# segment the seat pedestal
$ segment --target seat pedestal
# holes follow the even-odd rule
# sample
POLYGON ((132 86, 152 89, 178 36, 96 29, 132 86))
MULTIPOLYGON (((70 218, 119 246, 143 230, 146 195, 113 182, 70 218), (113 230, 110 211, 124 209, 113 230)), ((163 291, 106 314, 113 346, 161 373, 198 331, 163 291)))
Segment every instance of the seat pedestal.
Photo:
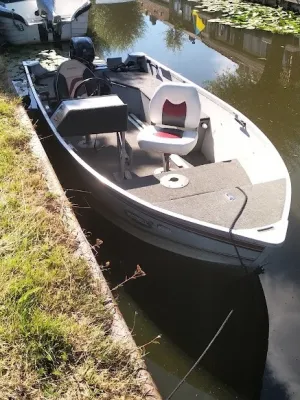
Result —
POLYGON ((85 139, 80 141, 78 144, 79 147, 82 148, 91 148, 95 147, 90 134, 86 134, 88 135, 85 135, 85 139))
POLYGON ((164 153, 163 156, 163 171, 166 172, 170 171, 170 154, 166 153, 164 153))

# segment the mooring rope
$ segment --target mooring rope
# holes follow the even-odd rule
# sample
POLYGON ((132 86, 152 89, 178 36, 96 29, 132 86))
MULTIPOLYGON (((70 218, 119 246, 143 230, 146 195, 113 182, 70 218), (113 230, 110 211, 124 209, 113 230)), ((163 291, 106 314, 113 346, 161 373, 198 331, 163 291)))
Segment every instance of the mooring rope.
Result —
POLYGON ((232 223, 229 229, 229 231, 230 237, 241 265, 244 269, 246 274, 248 273, 248 269, 246 265, 244 263, 241 256, 234 238, 232 232, 236 224, 244 210, 246 206, 248 201, 248 197, 244 190, 239 187, 236 187, 236 190, 237 189, 244 194, 244 201, 242 206, 232 223))
POLYGON ((212 345, 223 329, 227 322, 231 316, 234 310, 232 309, 227 316, 210 342, 200 356, 194 364, 183 378, 178 384, 175 388, 165 400, 170 400, 177 391, 185 381, 192 371, 193 371, 203 358, 212 345))

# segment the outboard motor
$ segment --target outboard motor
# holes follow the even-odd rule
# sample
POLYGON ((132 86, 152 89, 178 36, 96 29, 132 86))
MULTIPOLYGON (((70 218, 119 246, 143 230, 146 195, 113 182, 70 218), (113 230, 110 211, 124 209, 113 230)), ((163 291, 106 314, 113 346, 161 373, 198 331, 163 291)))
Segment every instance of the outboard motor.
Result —
POLYGON ((56 0, 37 0, 37 4, 38 10, 37 9, 36 15, 38 15, 42 18, 44 19, 46 30, 49 32, 53 32, 53 36, 54 35, 56 40, 60 40, 61 36, 62 28, 62 21, 61 16, 57 15, 55 11, 55 4, 56 0))
POLYGON ((69 58, 77 60, 86 66, 99 78, 103 79, 103 83, 100 84, 101 91, 101 95, 106 95, 111 93, 111 83, 109 78, 106 74, 107 68, 106 64, 98 65, 100 64, 94 65, 93 62, 95 58, 95 50, 93 42, 91 38, 87 37, 73 37, 70 41, 69 54, 69 58))
POLYGON ((91 39, 92 38, 86 37, 72 37, 70 43, 69 57, 72 59, 76 59, 82 62, 87 65, 90 69, 93 69, 93 62, 95 58, 95 50, 94 45, 91 39))

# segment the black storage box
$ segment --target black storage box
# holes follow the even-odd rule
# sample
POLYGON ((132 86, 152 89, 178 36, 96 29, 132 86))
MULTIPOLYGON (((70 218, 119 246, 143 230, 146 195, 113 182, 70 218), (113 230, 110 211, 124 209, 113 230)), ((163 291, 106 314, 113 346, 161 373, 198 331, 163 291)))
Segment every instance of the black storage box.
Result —
POLYGON ((83 136, 89 134, 116 132, 126 131, 127 129, 128 114, 127 107, 117 95, 113 94, 111 95, 67 100, 63 101, 51 117, 52 122, 60 134, 65 137, 72 136, 83 136))

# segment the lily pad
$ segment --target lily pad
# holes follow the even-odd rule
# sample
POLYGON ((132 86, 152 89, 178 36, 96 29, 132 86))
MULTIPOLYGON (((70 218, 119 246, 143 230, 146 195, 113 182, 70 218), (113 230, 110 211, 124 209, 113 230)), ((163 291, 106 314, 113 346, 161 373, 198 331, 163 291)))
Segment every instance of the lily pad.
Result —
POLYGON ((196 8, 209 13, 222 13, 216 18, 212 17, 208 22, 215 22, 233 26, 239 28, 243 28, 252 30, 257 29, 283 34, 300 34, 300 16, 291 11, 286 11, 281 8, 283 7, 274 8, 266 6, 249 3, 242 0, 201 0, 199 4, 196 8))

